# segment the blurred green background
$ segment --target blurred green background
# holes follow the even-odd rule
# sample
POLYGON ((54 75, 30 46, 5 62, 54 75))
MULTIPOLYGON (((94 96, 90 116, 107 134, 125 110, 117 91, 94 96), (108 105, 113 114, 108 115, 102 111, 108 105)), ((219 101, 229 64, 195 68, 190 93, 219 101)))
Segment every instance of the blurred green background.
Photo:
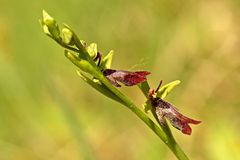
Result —
MULTIPOLYGON (((240 159, 240 121, 239 117, 240 111, 240 26, 240 0, 224 0, 200 1, 188 0, 184 1, 174 0, 136 0, 132 1, 124 0, 71 0, 33 1, 1 0, 0 5, 0 160, 79 160, 87 158, 105 160, 138 160, 175 159, 174 155, 152 131, 129 110, 98 93, 82 81, 75 72, 76 67, 64 57, 62 48, 50 39, 43 33, 38 21, 41 17, 42 8, 48 11, 59 23, 64 22, 71 26, 87 43, 96 42, 100 51, 106 54, 111 48, 115 50, 113 68, 133 70, 147 70, 153 73, 148 77, 151 85, 154 89, 162 78, 165 83, 178 79, 183 82, 166 99, 176 105, 182 113, 190 117, 204 121, 200 125, 194 126, 192 136, 187 136, 171 127, 174 135, 190 159, 199 160, 213 160, 240 159)), ((146 100, 136 86, 131 88, 120 88, 140 106, 146 100)))

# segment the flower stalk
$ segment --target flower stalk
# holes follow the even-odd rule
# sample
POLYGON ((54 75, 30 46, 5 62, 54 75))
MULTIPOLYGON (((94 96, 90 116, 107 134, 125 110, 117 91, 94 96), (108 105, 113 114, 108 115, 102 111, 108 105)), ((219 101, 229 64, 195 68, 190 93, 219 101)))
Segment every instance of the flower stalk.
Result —
MULTIPOLYGON (((158 116, 154 109, 155 109, 151 104, 151 100, 149 97, 149 92, 150 88, 147 82, 146 76, 151 73, 144 71, 132 72, 120 70, 115 70, 111 69, 112 58, 113 56, 113 51, 110 51, 106 56, 102 56, 98 51, 95 43, 88 45, 83 41, 78 38, 78 37, 69 26, 65 25, 64 26, 60 32, 60 30, 58 25, 54 19, 45 11, 43 11, 43 18, 40 22, 42 26, 44 33, 55 41, 61 46, 65 49, 65 56, 74 64, 81 70, 77 71, 77 72, 81 79, 82 79, 99 92, 115 101, 116 101, 125 106, 129 109, 138 117, 160 138, 172 151, 179 160, 187 160, 188 158, 186 155, 176 142, 166 122, 160 124, 158 116), (147 98, 146 104, 144 108, 145 112, 151 111, 151 113, 155 119, 158 123, 156 123, 150 118, 125 95, 116 88, 121 86, 116 82, 120 82, 127 86, 138 85, 140 89, 147 98)), ((170 91, 180 82, 176 81, 171 83, 160 88, 156 95, 156 96, 161 98, 165 98, 170 91)))

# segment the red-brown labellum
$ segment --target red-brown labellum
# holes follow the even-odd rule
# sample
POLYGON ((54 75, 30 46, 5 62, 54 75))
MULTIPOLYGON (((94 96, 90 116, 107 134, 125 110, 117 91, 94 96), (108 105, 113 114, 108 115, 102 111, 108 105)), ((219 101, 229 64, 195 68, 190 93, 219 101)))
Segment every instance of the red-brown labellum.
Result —
POLYGON ((146 81, 146 76, 150 74, 150 72, 144 71, 139 71, 133 72, 121 70, 105 69, 103 72, 104 76, 114 85, 117 87, 121 87, 122 86, 118 83, 116 82, 120 82, 122 83, 126 86, 131 86, 136 85, 145 81, 146 81))

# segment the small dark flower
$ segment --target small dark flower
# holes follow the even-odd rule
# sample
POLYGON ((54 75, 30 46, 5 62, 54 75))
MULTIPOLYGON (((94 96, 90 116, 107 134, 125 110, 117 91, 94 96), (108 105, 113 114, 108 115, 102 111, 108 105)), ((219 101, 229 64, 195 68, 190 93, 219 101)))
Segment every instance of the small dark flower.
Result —
POLYGON ((164 118, 168 119, 173 127, 177 128, 178 129, 183 133, 186 134, 191 135, 192 130, 190 126, 189 127, 190 122, 192 124, 198 124, 202 122, 200 121, 194 120, 190 118, 186 117, 177 111, 177 110, 174 106, 169 103, 158 97, 155 97, 155 91, 151 89, 149 92, 149 98, 151 102, 153 108, 155 112, 158 117, 160 123, 163 124, 165 119, 164 118))
POLYGON ((121 70, 105 69, 104 71, 103 69, 103 74, 111 83, 117 87, 121 87, 121 85, 116 82, 120 82, 122 83, 126 86, 132 86, 142 82, 146 81, 146 76, 150 74, 150 72, 144 71, 139 71, 133 72, 121 70))

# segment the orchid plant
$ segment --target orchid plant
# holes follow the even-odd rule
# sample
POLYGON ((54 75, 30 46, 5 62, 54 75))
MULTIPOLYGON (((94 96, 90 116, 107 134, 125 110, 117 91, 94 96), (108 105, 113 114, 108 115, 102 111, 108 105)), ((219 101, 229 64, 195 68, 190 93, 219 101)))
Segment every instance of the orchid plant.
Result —
POLYGON ((40 20, 44 33, 65 49, 65 56, 80 69, 77 72, 80 78, 87 82, 92 87, 104 95, 124 105, 140 118, 172 151, 178 159, 183 160, 189 159, 175 140, 165 119, 169 120, 170 124, 181 131, 182 133, 190 135, 192 130, 189 125, 190 123, 195 124, 201 123, 199 121, 188 118, 179 113, 176 108, 167 101, 163 100, 173 88, 179 84, 179 80, 172 82, 161 87, 162 80, 156 90, 150 89, 146 76, 151 73, 147 71, 138 71, 132 72, 124 70, 112 69, 111 66, 113 55, 113 50, 104 56, 97 49, 97 44, 93 43, 88 45, 82 39, 81 41, 71 28, 64 23, 62 29, 61 29, 54 19, 47 12, 43 10, 43 18, 40 20), (139 88, 147 98, 143 109, 137 106, 125 95, 115 87, 121 87, 120 83, 129 86, 138 85, 139 88))

